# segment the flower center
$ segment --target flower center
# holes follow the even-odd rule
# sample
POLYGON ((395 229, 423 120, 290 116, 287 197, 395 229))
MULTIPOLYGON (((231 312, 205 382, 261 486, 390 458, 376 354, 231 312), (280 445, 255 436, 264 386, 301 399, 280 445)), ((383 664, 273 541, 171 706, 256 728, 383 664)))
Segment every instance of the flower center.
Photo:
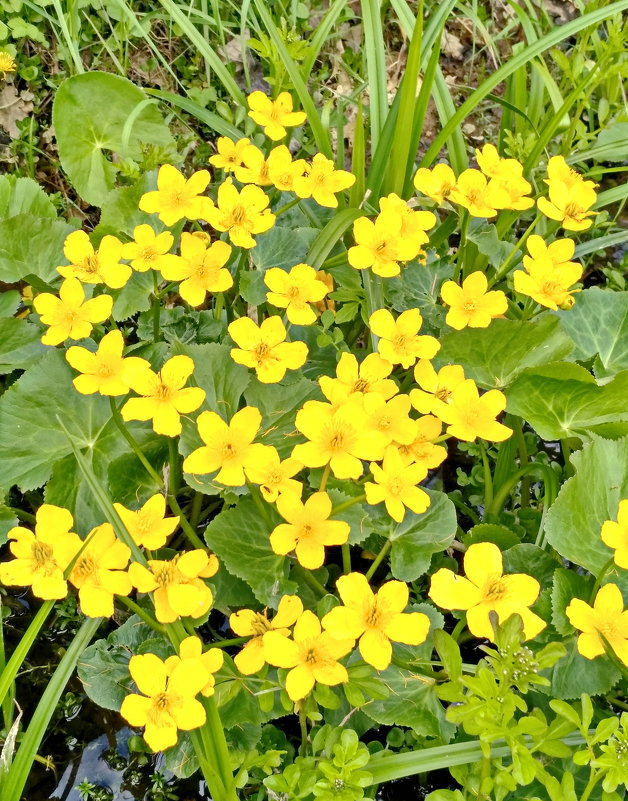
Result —
POLYGON ((246 217, 246 210, 242 205, 238 204, 234 208, 232 212, 232 217, 233 225, 241 225, 245 221, 246 217))
POLYGON ((223 443, 222 452, 224 460, 228 460, 234 458, 237 454, 237 449, 234 444, 230 442, 223 443))
POLYGON ((300 294, 300 288, 294 285, 289 287, 286 293, 287 297, 291 300, 295 300, 299 298, 300 294))
POLYGON ((463 310, 468 312, 472 312, 476 310, 476 304, 475 300, 471 299, 468 299, 463 303, 462 308, 463 310))
POLYGON ((617 634, 614 622, 610 621, 604 621, 597 625, 598 631, 603 634, 606 639, 612 639, 617 634))
POLYGON ((304 524, 301 528, 298 539, 302 540, 310 538, 312 535, 314 530, 312 525, 308 524, 304 524))
POLYGON ((154 571, 154 577, 159 587, 164 588, 175 582, 176 568, 172 563, 165 563, 167 564, 157 567, 154 571))
POLYGON ((260 363, 269 358, 271 354, 271 347, 266 343, 262 342, 257 345, 254 351, 255 355, 257 359, 260 363))
POLYGON ((392 342, 393 347, 397 350, 404 350, 406 347, 408 339, 408 336, 404 334, 398 334, 393 337, 392 342))
POLYGON ((342 450, 344 440, 344 436, 341 432, 337 432, 330 438, 329 443, 330 449, 336 451, 342 450))
POLYGON ((32 558, 35 563, 35 569, 44 567, 49 562, 53 561, 53 550, 51 545, 37 541, 32 545, 32 558))
POLYGON ((270 621, 263 615, 258 613, 251 623, 251 626, 254 636, 260 636, 272 629, 270 621))
POLYGON ((352 389, 353 392, 362 392, 362 393, 367 391, 369 387, 369 383, 365 378, 360 378, 354 382, 352 389))
POLYGON ((468 191, 467 192, 467 198, 469 202, 476 205, 481 196, 480 190, 473 189, 468 191))
POLYGON ((446 387, 440 387, 434 394, 436 398, 444 402, 448 402, 452 394, 450 390, 446 387))
POLYGON ((161 711, 167 710, 169 703, 168 695, 164 692, 163 692, 154 697, 154 705, 161 711))
POLYGON ((365 622, 368 627, 372 628, 376 628, 379 626, 381 618, 381 612, 378 608, 375 602, 369 609, 365 618, 365 622))
POLYGON ((75 566, 74 571, 80 578, 87 578, 93 575, 97 572, 97 566, 93 559, 89 556, 84 556, 79 559, 75 566))
POLYGON ((382 416, 377 420, 376 424, 376 428, 381 431, 388 431, 391 427, 393 423, 391 416, 382 416))
POLYGON ((564 211, 565 217, 569 217, 574 219, 579 220, 581 215, 582 211, 581 207, 577 204, 572 202, 566 205, 564 211))
POLYGON ((144 261, 152 261, 156 258, 156 254, 155 250, 151 247, 147 247, 142 250, 141 255, 141 259, 144 261))
POLYGON ((555 282, 545 282, 542 286, 542 290, 545 295, 551 296, 562 290, 559 284, 555 282))
POLYGON ((169 400, 172 394, 171 389, 161 381, 160 382, 155 393, 155 398, 161 401, 165 401, 169 400))
POLYGON ((306 664, 311 665, 315 665, 319 660, 315 649, 313 648, 309 648, 306 653, 304 660, 306 664))
POLYGON ((496 580, 489 583, 485 589, 484 595, 486 601, 495 602, 501 600, 506 594, 506 588, 503 582, 499 580, 496 580))
POLYGON ((388 482, 388 487, 390 494, 396 497, 402 492, 404 486, 404 482, 398 478, 393 478, 388 482))
POLYGON ((101 362, 98 367, 98 376, 102 378, 108 378, 113 375, 114 371, 112 364, 109 362, 101 362))
POLYGON ((81 265, 84 271, 88 273, 93 274, 97 273, 99 269, 99 261, 98 256, 95 252, 86 257, 83 261, 81 265))

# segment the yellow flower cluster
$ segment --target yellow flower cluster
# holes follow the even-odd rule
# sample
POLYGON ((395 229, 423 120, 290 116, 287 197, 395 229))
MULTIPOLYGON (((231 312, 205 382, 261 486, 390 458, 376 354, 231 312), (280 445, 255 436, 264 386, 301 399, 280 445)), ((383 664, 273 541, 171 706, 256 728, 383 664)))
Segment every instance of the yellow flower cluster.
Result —
POLYGON ((530 297, 538 303, 550 309, 573 307, 573 292, 578 291, 571 288, 581 278, 583 270, 580 264, 571 260, 575 251, 575 242, 570 239, 557 240, 547 245, 541 236, 533 235, 528 238, 527 247, 529 254, 523 257, 524 270, 518 270, 513 273, 514 287, 517 292, 530 297))

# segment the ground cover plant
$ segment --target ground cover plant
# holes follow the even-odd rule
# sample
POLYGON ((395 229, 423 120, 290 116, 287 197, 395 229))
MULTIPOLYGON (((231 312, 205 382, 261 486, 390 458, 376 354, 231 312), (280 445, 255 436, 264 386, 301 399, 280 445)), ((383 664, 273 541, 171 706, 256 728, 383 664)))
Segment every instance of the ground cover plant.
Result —
POLYGON ((628 156, 625 35, 628 1, 575 3, 573 18, 555 21, 544 4, 426 3, 243 4, 103 5, 94 16, 56 2, 7 5, 0 73, 8 101, 33 86, 42 115, 50 114, 56 151, 50 162, 37 120, 18 119, 0 180, 0 488, 0 710, 0 798, 283 799, 427 798, 431 801, 621 801, 628 785, 628 297, 625 285, 624 167, 628 156), (65 729, 88 717, 115 785, 77 757, 60 776, 49 750, 78 749, 65 729), (487 59, 474 62, 474 88, 456 93, 442 71, 465 20, 487 59), (61 76, 42 86, 44 44, 56 40, 61 76), (326 72, 339 32, 359 42, 335 63, 336 84, 326 72), (393 36, 402 40, 403 65, 390 85, 393 36), (174 81, 167 89, 151 86, 145 75, 159 68, 174 81), (142 80, 129 80, 140 50, 149 61, 142 80), (506 36, 517 29, 524 38, 506 52, 506 36), (236 43, 242 58, 224 66, 236 43))

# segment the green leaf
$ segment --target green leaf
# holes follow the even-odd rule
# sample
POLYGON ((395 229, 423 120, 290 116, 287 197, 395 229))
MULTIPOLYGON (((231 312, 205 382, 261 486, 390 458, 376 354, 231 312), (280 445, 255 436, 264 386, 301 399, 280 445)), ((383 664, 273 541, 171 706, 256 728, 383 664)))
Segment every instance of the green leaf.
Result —
MULTIPOLYGON (((354 545, 362 543, 368 536, 372 532, 373 528, 370 524, 370 511, 364 504, 356 503, 339 512, 332 512, 333 519, 347 522, 350 527, 349 543, 354 545)), ((333 507, 338 507, 351 499, 351 495, 335 489, 330 489, 328 493, 332 501, 333 507)))
POLYGON ((575 344, 576 348, 572 355, 574 359, 585 360, 597 354, 603 369, 600 373, 604 376, 610 376, 628 368, 628 291, 622 292, 605 291, 596 286, 579 293, 575 307, 569 311, 560 312, 561 324, 563 328, 575 344))
POLYGON ((0 220, 27 213, 37 217, 56 218, 57 214, 55 207, 48 196, 37 182, 27 177, 17 177, 3 174, 0 178, 0 220))
POLYGON ((542 589, 551 582, 554 571, 559 565, 559 561, 540 547, 529 543, 520 543, 503 552, 504 572, 509 573, 525 573, 532 576, 538 580, 542 589))
POLYGON ((389 305, 399 313, 411 308, 418 308, 424 316, 426 323, 439 331, 444 324, 445 311, 439 301, 440 291, 442 284, 453 277, 454 266, 446 261, 439 260, 427 264, 423 264, 416 261, 410 262, 401 272, 399 279, 386 282, 384 287, 386 300, 389 305))
MULTIPOLYGON (((618 440, 606 440, 593 435, 590 440, 581 450, 570 455, 576 473, 564 483, 546 518, 545 530, 548 541, 562 557, 583 567, 597 577, 612 555, 612 551, 602 542, 600 534, 602 525, 606 520, 616 520, 619 501, 628 496, 628 436, 618 440)), ((613 565, 607 574, 607 580, 621 583, 628 590, 628 578, 625 571, 613 565)))
POLYGON ((589 153, 589 157, 592 157, 599 161, 616 162, 624 162, 628 157, 628 122, 618 122, 602 130, 598 136, 594 146, 589 153))
POLYGON ((526 419, 543 439, 556 440, 574 436, 580 436, 585 432, 605 432, 605 427, 628 421, 628 406, 626 399, 628 392, 628 371, 621 372, 611 382, 599 387, 589 372, 575 364, 559 363, 542 368, 527 371, 520 375, 506 393, 508 400, 507 411, 526 419))
POLYGON ((199 762, 189 734, 183 731, 179 731, 176 745, 167 749, 164 753, 164 767, 178 778, 185 779, 190 777, 199 770, 199 762))
POLYGON ((16 369, 26 369, 40 359, 42 355, 49 348, 41 343, 41 328, 23 319, 9 317, 0 319, 0 374, 9 373, 16 369))
POLYGON ((413 581, 429 570, 432 554, 445 550, 453 540, 457 527, 456 513, 454 505, 444 493, 430 490, 425 490, 430 495, 431 503, 426 512, 419 515, 407 510, 403 521, 395 525, 390 536, 392 541, 391 556, 391 572, 395 578, 404 581, 413 581))
POLYGON ((12 317, 20 306, 21 300, 20 292, 16 290, 9 290, 1 293, 0 296, 0 318, 8 317, 12 317))
POLYGON ((247 304, 258 306, 265 302, 268 289, 264 282, 263 274, 260 270, 240 271, 238 288, 240 294, 247 304))
POLYGON ((134 272, 125 286, 121 289, 109 292, 114 299, 112 317, 117 321, 123 321, 128 319, 138 312, 147 311, 151 305, 151 294, 154 288, 154 272, 150 270, 144 273, 134 272))
POLYGON ((122 232, 132 239, 135 227, 141 224, 150 224, 155 231, 160 232, 166 228, 154 214, 148 214, 139 210, 139 200, 144 193, 156 189, 156 171, 152 171, 143 174, 134 185, 114 189, 106 195, 101 205, 101 214, 99 223, 94 232, 99 240, 107 234, 119 236, 122 232))
POLYGON ((66 237, 74 228, 63 221, 50 218, 38 217, 25 213, 0 221, 0 282, 13 283, 24 279, 32 275, 49 284, 60 278, 56 270, 57 265, 64 263, 63 246, 66 237))
POLYGON ((575 639, 565 644, 567 648, 567 654, 557 662, 548 675, 552 682, 551 693, 556 699, 571 699, 580 698, 583 693, 590 695, 602 695, 608 693, 620 678, 619 672, 611 662, 604 656, 591 660, 585 658, 578 653, 575 639))
POLYGON ((121 76, 94 71, 69 77, 57 89, 53 105, 53 119, 61 164, 74 187, 83 200, 93 205, 101 204, 113 188, 118 168, 104 156, 104 150, 126 159, 141 160, 143 151, 149 144, 165 149, 174 148, 174 141, 168 128, 155 105, 140 88, 121 76))
POLYGON ((472 220, 467 233, 467 238, 476 245, 479 252, 488 258, 489 264, 495 268, 499 267, 510 254, 513 249, 511 243, 500 240, 495 225, 484 221, 479 221, 477 218, 472 220))
POLYGON ((252 260, 257 269, 263 271, 272 267, 279 267, 285 269, 289 269, 297 264, 307 262, 307 255, 313 241, 319 233, 318 229, 310 228, 288 228, 276 226, 263 235, 257 237, 256 245, 250 252, 252 260))
POLYGON ((463 538, 464 543, 467 547, 472 544, 483 542, 491 542, 499 546, 502 551, 519 544, 520 538, 511 530, 501 525, 481 523, 472 527, 463 538))
POLYGON ((552 624, 559 634, 566 636, 573 634, 573 629, 565 613, 566 608, 573 598, 579 598, 588 602, 593 584, 593 579, 587 576, 583 576, 565 568, 558 568, 554 574, 551 596, 552 606, 552 624))
POLYGON ((19 525, 19 521, 13 510, 3 505, 0 505, 0 545, 3 545, 7 540, 7 533, 13 528, 19 525))
POLYGON ((566 358, 573 349, 573 344, 562 330, 558 318, 545 314, 535 322, 495 319, 487 329, 467 329, 446 334, 441 341, 442 346, 434 361, 439 366, 452 363, 463 365, 467 378, 472 378, 483 388, 502 388, 510 385, 523 370, 566 358))

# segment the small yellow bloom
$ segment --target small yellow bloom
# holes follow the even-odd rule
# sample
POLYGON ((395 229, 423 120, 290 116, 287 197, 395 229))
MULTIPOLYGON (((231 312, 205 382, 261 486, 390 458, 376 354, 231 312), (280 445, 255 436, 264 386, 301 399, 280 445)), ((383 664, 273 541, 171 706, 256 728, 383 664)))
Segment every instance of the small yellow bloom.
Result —
POLYGON ((416 485, 426 478, 427 470, 422 463, 406 464, 395 446, 389 446, 386 450, 381 467, 372 462, 370 466, 375 482, 366 482, 365 487, 367 504, 374 505, 384 502, 388 513, 392 519, 398 522, 403 522, 406 507, 416 514, 420 514, 426 511, 430 503, 429 495, 416 485))
POLYGON ((317 270, 306 264, 297 264, 288 271, 278 268, 270 268, 264 274, 264 281, 270 290, 266 296, 269 303, 279 308, 285 308, 287 317, 290 323, 297 325, 308 325, 315 322, 317 316, 315 310, 308 304, 320 302, 329 291, 323 282, 317 279, 317 270))
POLYGON ((430 619, 421 612, 402 613, 408 604, 409 592, 406 584, 399 581, 389 581, 382 585, 377 593, 373 593, 364 574, 354 572, 338 578, 337 588, 344 605, 335 607, 323 617, 321 622, 324 629, 336 638, 349 637, 359 640, 359 650, 363 659, 378 670, 386 670, 392 659, 392 641, 417 646, 425 641, 430 627, 430 619))
POLYGON ((121 715, 134 727, 145 727, 144 738, 153 751, 163 751, 175 745, 178 738, 178 730, 191 730, 199 727, 205 723, 206 715, 204 707, 194 696, 201 690, 206 677, 204 672, 198 670, 194 661, 183 661, 175 667, 169 677, 165 662, 151 653, 132 656, 129 662, 129 671, 141 695, 135 693, 125 696, 120 711, 121 715))
POLYGON ((534 235, 529 237, 527 245, 530 256, 523 256, 524 271, 519 269, 513 273, 514 287, 516 291, 531 298, 542 305, 555 310, 559 307, 563 307, 573 298, 572 294, 575 290, 571 288, 582 276, 583 270, 580 264, 570 260, 575 250, 574 240, 566 239, 558 240, 547 245, 540 236, 534 235))
POLYGON ((267 446, 253 443, 261 424, 261 414, 257 408, 247 406, 236 413, 228 424, 216 412, 204 411, 197 419, 198 432, 205 445, 195 450, 184 460, 183 471, 192 474, 208 474, 220 470, 214 480, 229 486, 240 486, 246 483, 244 468, 248 462, 254 463, 256 457, 262 453, 267 446))
POLYGON ((366 417, 365 425, 369 432, 377 432, 383 436, 387 446, 395 440, 404 444, 410 444, 414 438, 416 433, 414 422, 409 416, 411 405, 409 396, 404 394, 397 395, 388 401, 379 393, 372 392, 362 396, 361 400, 366 417))
POLYGON ((620 567, 628 570, 628 499, 620 500, 617 516, 617 521, 608 520, 603 523, 601 533, 601 537, 604 543, 610 548, 614 550, 614 562, 620 567))
POLYGON ((428 242, 429 238, 426 232, 436 225, 437 219, 433 211, 413 210, 407 202, 393 192, 387 196, 380 198, 379 204, 382 213, 393 213, 399 216, 401 220, 400 237, 406 240, 415 240, 421 245, 428 242))
POLYGON ((181 236, 181 256, 160 270, 167 281, 180 281, 179 292, 182 298, 192 306, 199 306, 204 303, 207 292, 214 293, 227 291, 233 284, 233 279, 228 269, 224 267, 231 255, 232 249, 226 242, 216 241, 208 246, 200 237, 184 232, 181 236))
POLYGON ((413 441, 408 444, 396 442, 394 443, 404 464, 418 463, 428 470, 439 466, 447 456, 447 450, 442 446, 434 443, 441 436, 442 422, 434 416, 428 414, 414 421, 415 431, 413 441))
POLYGON ((328 519, 332 511, 332 502, 327 492, 316 492, 309 497, 304 504, 296 494, 290 493, 280 494, 277 500, 277 509, 282 517, 289 522, 280 524, 270 533, 270 544, 275 553, 285 555, 294 550, 299 563, 308 569, 313 570, 322 566, 325 558, 325 546, 334 545, 341 545, 347 542, 350 530, 349 524, 343 521, 334 521, 328 519))
POLYGON ((234 245, 245 248, 251 248, 255 246, 254 234, 261 234, 272 228, 275 222, 275 215, 268 210, 269 198, 259 187, 252 185, 246 185, 239 193, 233 184, 231 178, 227 178, 220 186, 218 190, 217 206, 210 210, 206 219, 218 231, 228 231, 230 238, 234 245))
POLYGON ((205 683, 200 690, 201 694, 206 697, 214 696, 215 687, 215 673, 224 665, 224 652, 218 647, 211 648, 204 652, 202 642, 198 636, 190 636, 181 641, 179 648, 179 655, 168 657, 165 663, 168 674, 172 675, 177 667, 182 664, 205 677, 205 683))
POLYGON ((431 414, 438 415, 436 410, 441 408, 439 403, 449 403, 453 392, 465 379, 463 366, 457 365, 447 365, 440 369, 437 373, 430 361, 426 359, 420 359, 414 367, 414 377, 419 387, 411 390, 410 397, 413 407, 423 414, 431 414))
POLYGON ((169 561, 148 560, 148 568, 135 561, 130 565, 128 574, 133 586, 143 593, 153 592, 157 620, 163 623, 172 623, 180 617, 200 618, 205 615, 212 605, 213 597, 211 590, 203 580, 216 574, 219 565, 215 556, 201 549, 196 549, 179 554, 169 561))
POLYGON ((157 234, 149 224, 142 224, 135 227, 133 233, 134 240, 122 245, 122 258, 130 260, 132 268, 138 272, 146 272, 151 269, 160 271, 172 264, 176 264, 178 260, 176 256, 169 253, 174 243, 174 237, 168 230, 157 234))
POLYGON ((43 504, 36 512, 35 533, 21 527, 15 527, 8 532, 8 538, 12 541, 9 547, 14 559, 0 564, 0 583, 9 586, 31 586, 34 596, 45 600, 53 600, 65 598, 67 594, 67 583, 64 577, 64 571, 81 548, 82 542, 79 536, 70 530, 73 525, 73 518, 68 510, 49 504, 43 504))
POLYGON ((129 547, 117 539, 111 523, 105 523, 91 530, 86 539, 86 543, 70 573, 69 580, 78 590, 80 609, 87 617, 110 617, 114 614, 113 595, 127 596, 133 588, 126 570, 131 554, 129 547))
POLYGON ((312 400, 305 403, 302 409, 297 412, 295 422, 296 428, 310 441, 295 446, 291 455, 307 467, 321 467, 329 464, 333 473, 336 478, 359 478, 363 471, 362 459, 377 460, 382 458, 386 442, 386 436, 377 431, 368 431, 365 425, 366 417, 362 405, 351 400, 338 408, 330 404, 312 400))
POLYGON ((312 197, 320 206, 335 208, 339 205, 335 194, 352 186, 355 182, 355 177, 352 173, 342 170, 337 170, 333 161, 326 158, 322 153, 317 153, 313 159, 311 165, 305 165, 305 175, 294 179, 294 190, 298 197, 303 198, 312 197))
POLYGON ((249 108, 248 116, 252 118, 254 122, 263 127, 265 133, 271 140, 276 141, 282 139, 286 134, 286 127, 297 127, 306 121, 307 115, 303 112, 293 111, 293 101, 291 95, 287 92, 281 92, 274 101, 260 91, 255 91, 247 97, 249 108))
POLYGON ((227 173, 231 172, 242 164, 242 154, 244 150, 250 143, 249 138, 242 138, 234 142, 229 137, 219 137, 216 143, 217 154, 209 158, 209 163, 218 168, 222 168, 227 173))
POLYGON ((257 146, 250 144, 242 150, 241 157, 242 164, 234 169, 234 175, 237 180, 245 184, 254 184, 261 187, 273 185, 269 175, 269 164, 263 152, 257 146))
POLYGON ((532 186, 527 180, 522 177, 512 177, 510 178, 494 178, 489 181, 487 193, 492 199, 491 203, 498 209, 525 210, 534 207, 534 199, 528 196, 532 190, 532 186))
POLYGON ((434 400, 431 412, 448 425, 447 434, 463 441, 475 441, 478 437, 489 441, 500 442, 511 436, 512 430, 494 419, 506 408, 506 397, 498 390, 490 390, 481 396, 473 379, 466 379, 454 389, 448 402, 434 400))
POLYGON ((118 502, 113 504, 126 529, 136 544, 152 550, 156 550, 164 546, 179 524, 179 516, 165 518, 166 506, 165 498, 161 493, 157 493, 147 500, 139 510, 130 510, 118 502))
POLYGON ((255 369, 259 381, 266 383, 276 383, 282 380, 287 370, 297 370, 306 363, 308 352, 307 345, 302 341, 286 342, 287 331, 280 317, 272 316, 264 320, 259 327, 248 317, 241 317, 229 324, 228 333, 239 347, 231 349, 231 356, 236 363, 255 369))
POLYGON ((450 308, 446 316, 446 324, 457 330, 461 330, 468 326, 472 328, 486 328, 495 317, 502 316, 507 311, 508 305, 506 295, 501 291, 487 291, 488 285, 486 275, 480 271, 475 271, 464 280, 461 287, 453 281, 447 281, 442 285, 441 294, 442 299, 450 308))
POLYGON ((399 391, 396 382, 388 378, 394 366, 376 353, 369 354, 359 365, 355 355, 343 351, 336 369, 336 378, 321 375, 319 382, 322 391, 326 398, 335 406, 339 406, 357 394, 364 395, 374 392, 380 394, 386 401, 399 391))
POLYGON ((268 177, 273 186, 283 192, 289 192, 294 191, 294 180, 301 177, 304 173, 306 166, 306 161, 302 159, 297 159, 293 161, 292 156, 289 150, 285 145, 281 145, 272 149, 267 159, 268 171, 268 177))
POLYGON ((423 168, 419 168, 414 177, 414 184, 415 188, 438 204, 442 204, 450 195, 456 184, 456 178, 454 172, 448 164, 436 164, 433 169, 423 168))
POLYGON ((118 396, 128 394, 130 386, 127 377, 137 371, 150 368, 150 363, 140 357, 123 357, 124 341, 120 331, 116 329, 103 336, 95 353, 86 348, 78 346, 72 346, 66 352, 66 358, 69 364, 82 374, 73 379, 73 383, 78 392, 85 395, 97 393, 108 396, 118 396))
POLYGON ((476 217, 488 218, 496 215, 498 208, 502 208, 504 203, 508 200, 502 191, 495 192, 490 190, 486 177, 480 171, 473 169, 467 169, 462 172, 450 194, 449 199, 467 209, 471 216, 476 217))
POLYGON ((574 598, 566 608, 566 614, 572 626, 582 632, 578 638, 577 645, 579 653, 587 659, 593 659, 605 653, 603 637, 621 662, 628 667, 628 609, 624 610, 622 593, 617 585, 609 583, 599 589, 592 607, 581 599, 574 598))
POLYGON ((112 314, 113 298, 109 295, 101 295, 86 301, 83 286, 77 278, 67 278, 61 285, 58 297, 49 293, 42 293, 34 299, 33 306, 41 318, 41 322, 49 327, 47 332, 40 338, 43 344, 55 346, 69 339, 81 339, 89 337, 94 324, 105 321, 112 314))
POLYGON ((4 51, 0 51, 0 72, 4 77, 8 73, 16 71, 17 67, 16 63, 12 56, 8 52, 4 51))
POLYGON ((209 220, 208 213, 213 207, 213 203, 210 198, 200 195, 208 186, 210 179, 210 173, 206 170, 197 171, 188 179, 176 168, 168 163, 159 168, 157 180, 158 189, 142 195, 139 202, 139 209, 147 213, 158 213, 159 219, 167 226, 172 226, 182 219, 196 220, 200 219, 209 220))
POLYGON ((267 662, 278 667, 291 668, 286 679, 286 690, 291 700, 297 701, 307 696, 317 682, 331 687, 348 681, 349 677, 345 667, 337 661, 350 652, 354 646, 354 639, 336 639, 327 632, 321 632, 321 623, 313 612, 305 610, 296 623, 292 640, 277 631, 268 632, 264 638, 264 654, 267 662))
POLYGON ((440 348, 440 343, 432 336, 419 336, 418 333, 422 325, 422 317, 418 309, 410 309, 402 312, 396 320, 388 309, 381 309, 374 312, 369 319, 369 325, 372 332, 379 338, 378 351, 383 358, 392 364, 400 364, 405 368, 412 366, 418 358, 427 359, 433 358, 440 348))
POLYGON ((410 261, 418 255, 422 243, 427 241, 427 237, 402 238, 401 232, 403 221, 401 215, 391 210, 383 211, 372 221, 366 217, 360 217, 353 223, 353 236, 356 244, 348 249, 347 257, 350 265, 357 269, 371 268, 374 273, 382 277, 393 277, 400 274, 400 262, 410 261))
POLYGON ((247 609, 243 609, 230 615, 229 619, 231 628, 238 636, 245 637, 250 635, 251 639, 234 658, 235 665, 242 674, 251 675, 261 670, 265 663, 264 650, 264 638, 267 632, 277 631, 284 636, 289 636, 289 629, 296 621, 303 612, 303 605, 298 596, 286 595, 280 599, 276 615, 271 621, 268 617, 266 611, 262 613, 247 609))
POLYGON ((500 156, 495 146, 491 144, 485 144, 482 149, 476 149, 475 152, 477 162, 480 169, 487 177, 492 178, 508 180, 514 178, 520 178, 523 174, 523 166, 518 160, 511 158, 504 158, 500 156))
POLYGON ((267 502, 274 503, 280 493, 291 493, 301 497, 303 485, 292 477, 302 469, 303 465, 295 459, 289 458, 282 461, 275 447, 271 446, 263 446, 263 450, 256 451, 254 459, 249 458, 244 467, 247 479, 252 483, 260 485, 261 494, 267 502))
POLYGON ((587 181, 577 172, 569 167, 563 156, 555 156, 548 161, 548 178, 544 182, 548 184, 549 198, 539 198, 537 204, 539 211, 551 219, 559 221, 566 230, 577 231, 587 230, 592 224, 591 216, 596 214, 590 210, 597 200, 596 185, 593 181, 587 181))
POLYGON ((205 391, 197 387, 183 387, 194 370, 194 362, 189 356, 179 355, 168 359, 158 374, 147 368, 136 371, 127 377, 130 387, 142 398, 131 398, 122 406, 121 413, 124 420, 152 420, 153 429, 156 433, 171 437, 178 436, 182 430, 180 414, 188 414, 198 409, 205 399, 205 391))
POLYGON ((439 606, 445 609, 466 610, 467 626, 474 636, 494 641, 494 633, 490 618, 490 612, 496 612, 500 624, 516 613, 522 618, 525 639, 535 638, 545 627, 546 623, 528 608, 536 601, 540 590, 539 581, 526 574, 503 575, 502 553, 494 543, 477 543, 470 546, 464 557, 464 566, 466 578, 456 575, 449 569, 441 568, 432 576, 429 597, 439 606))
POLYGON ((67 236, 64 245, 64 255, 71 264, 57 267, 57 271, 65 278, 74 277, 85 283, 99 284, 104 283, 111 288, 121 288, 126 284, 132 273, 131 266, 119 263, 122 257, 123 245, 115 236, 107 235, 103 237, 98 250, 94 249, 86 232, 78 229, 67 236))

